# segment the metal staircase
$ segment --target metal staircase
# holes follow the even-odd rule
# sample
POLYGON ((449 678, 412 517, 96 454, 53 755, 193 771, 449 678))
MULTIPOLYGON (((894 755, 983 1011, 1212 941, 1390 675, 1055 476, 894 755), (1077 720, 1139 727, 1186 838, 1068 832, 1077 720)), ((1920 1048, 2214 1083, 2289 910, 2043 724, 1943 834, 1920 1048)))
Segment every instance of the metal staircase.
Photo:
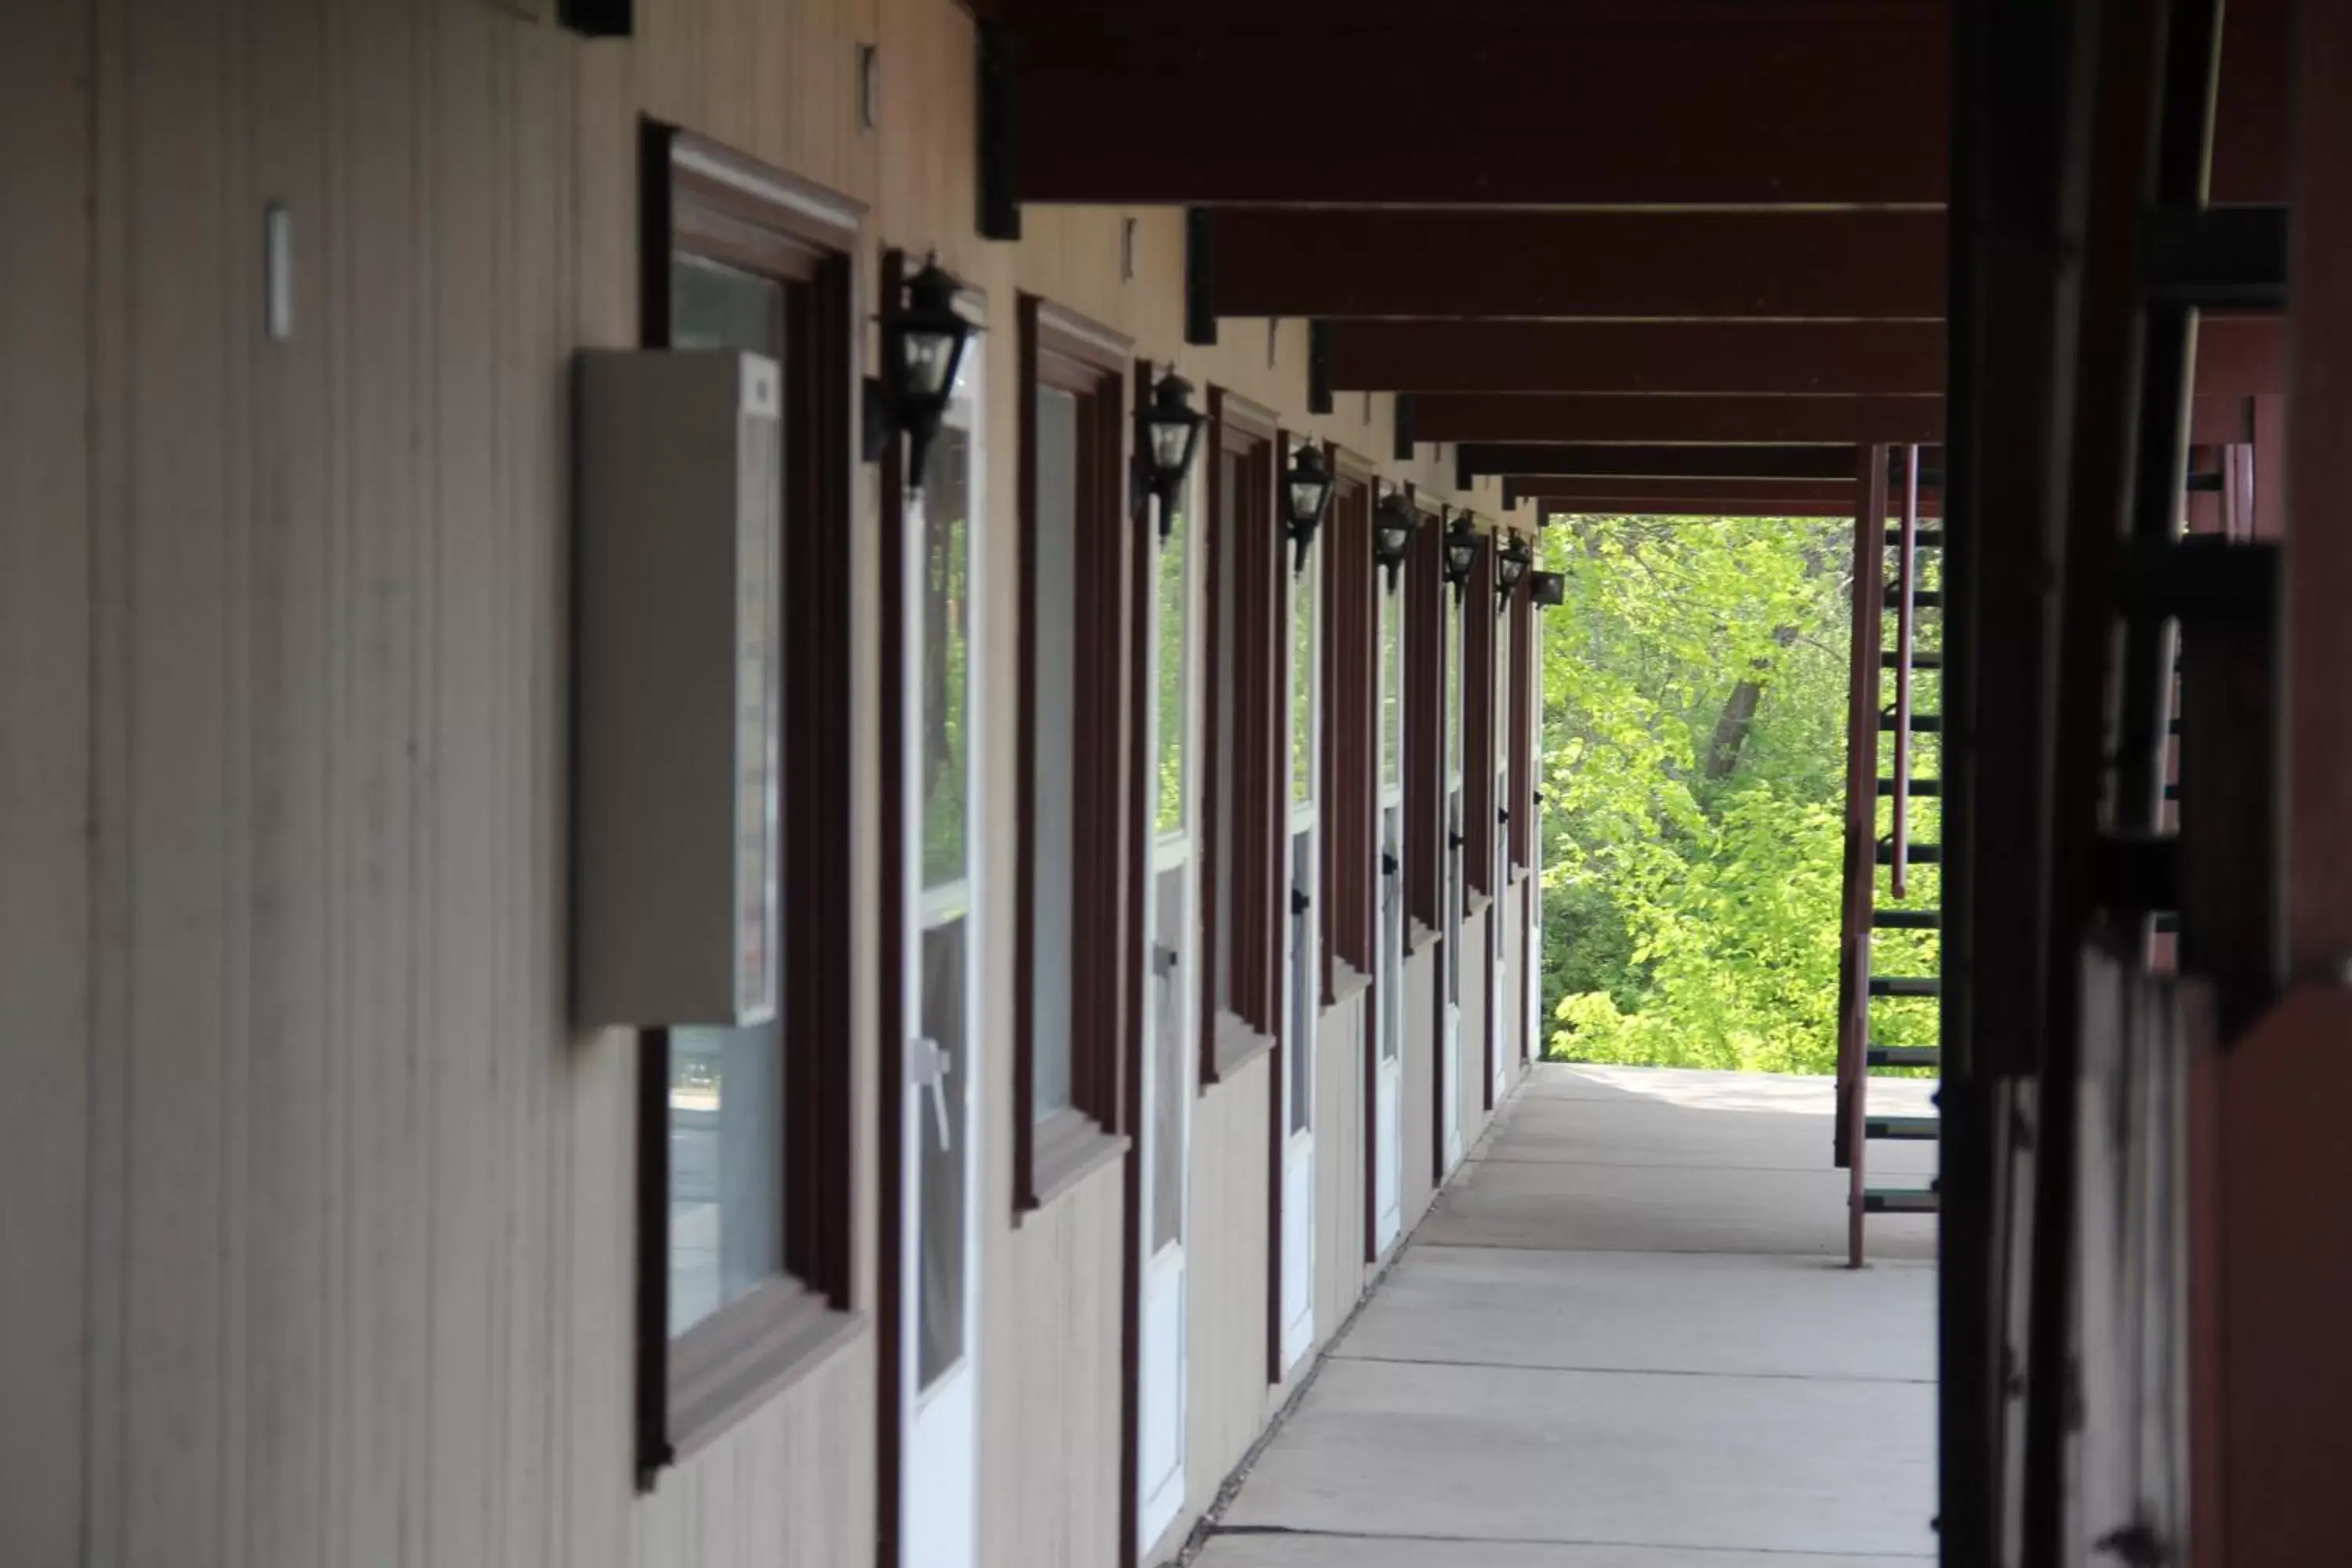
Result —
POLYGON ((1939 1201, 1936 1184, 1870 1185, 1868 1150, 1875 1142, 1937 1141, 1938 1117, 1873 1111, 1868 1096, 1874 1070, 1937 1070, 1942 1054, 1937 1043, 1881 1038, 1908 1004, 1938 999, 1941 937, 1935 878, 1917 871, 1941 866, 1940 843, 1914 838, 1920 803, 1940 804, 1940 704, 1920 702, 1922 681, 1939 688, 1942 530, 1922 525, 1924 492, 1937 489, 1940 477, 1923 468, 1921 447, 1863 448, 1857 527, 1850 698, 1850 739, 1834 1162, 1849 1172, 1849 1265, 1864 1261, 1864 1217, 1873 1213, 1934 1213, 1939 1201), (1874 932, 1898 933, 1877 956, 1911 973, 1878 973, 1874 963, 1874 932), (1882 746, 1888 767, 1878 772, 1882 746), (1897 502, 1890 521, 1889 490, 1897 502))

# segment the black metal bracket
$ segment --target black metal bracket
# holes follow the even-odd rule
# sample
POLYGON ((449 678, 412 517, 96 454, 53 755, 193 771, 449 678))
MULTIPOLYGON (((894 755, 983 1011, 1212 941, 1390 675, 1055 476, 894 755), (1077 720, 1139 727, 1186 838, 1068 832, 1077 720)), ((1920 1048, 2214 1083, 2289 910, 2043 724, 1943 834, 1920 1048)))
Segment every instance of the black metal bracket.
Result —
POLYGON ((561 26, 589 37, 627 37, 633 35, 634 0, 561 0, 558 16, 561 26))
POLYGON ((1213 208, 1195 206, 1186 208, 1184 240, 1184 342, 1192 345, 1214 345, 1218 340, 1218 325, 1214 301, 1215 219, 1213 208))
POLYGON ((985 239, 1017 241, 1022 235, 1018 184, 1018 84, 1016 43, 1010 29, 1002 22, 983 21, 978 28, 978 230, 985 239))
POLYGON ((2116 910, 2136 913, 2179 908, 2179 839, 2168 835, 2102 836, 2095 841, 2092 860, 2092 881, 2095 901, 2116 910))
POLYGON ((2158 207, 2143 217, 2141 265, 2150 296, 2169 304, 2273 312, 2286 310, 2289 236, 2288 213, 2283 205, 2158 207))
POLYGON ((1315 318, 1308 321, 1307 406, 1311 415, 1329 415, 1334 407, 1331 374, 1331 348, 1332 324, 1328 319, 1315 318))
POLYGON ((1413 394, 1400 392, 1394 397, 1394 431, 1392 440, 1392 460, 1410 461, 1413 458, 1415 444, 1414 428, 1415 398, 1413 394))

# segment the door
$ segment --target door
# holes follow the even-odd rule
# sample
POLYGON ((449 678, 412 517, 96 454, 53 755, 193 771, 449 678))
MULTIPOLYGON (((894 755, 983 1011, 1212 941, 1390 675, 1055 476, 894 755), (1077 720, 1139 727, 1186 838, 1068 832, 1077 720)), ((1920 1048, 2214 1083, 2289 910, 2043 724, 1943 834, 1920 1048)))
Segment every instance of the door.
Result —
POLYGON ((1403 853, 1402 767, 1402 599, 1391 590, 1380 597, 1380 692, 1378 700, 1381 830, 1374 1069, 1370 1090, 1374 1097, 1370 1180, 1374 1197, 1373 1252, 1384 1256, 1401 1232, 1402 973, 1406 927, 1402 868, 1403 853))
POLYGON ((1314 1137, 1315 1050, 1321 988, 1318 915, 1313 896, 1318 884, 1318 813, 1320 662, 1318 654, 1318 581, 1320 566, 1319 545, 1290 579, 1288 689, 1289 808, 1286 818, 1289 887, 1281 1089, 1282 1140, 1281 1365, 1286 1373, 1313 1343, 1314 1137))
POLYGON ((1491 1070, 1490 1104, 1500 1104, 1507 1083, 1506 1040, 1512 1030, 1506 1001, 1506 933, 1509 868, 1507 803, 1510 799, 1509 766, 1510 662, 1508 656, 1511 610, 1506 601, 1493 644, 1495 708, 1490 731, 1495 738, 1496 774, 1493 796, 1498 813, 1491 834, 1492 858, 1486 882, 1493 894, 1488 906, 1486 963, 1490 984, 1487 1001, 1486 1056, 1491 1070))
POLYGON ((1445 637, 1447 668, 1445 687, 1447 800, 1446 813, 1442 1044, 1437 1099, 1442 1127, 1442 1173, 1450 1173, 1462 1158, 1459 1097, 1460 1080, 1460 1033, 1463 977, 1461 953, 1465 932, 1465 903, 1462 644, 1464 626, 1459 589, 1449 608, 1445 637))
POLYGON ((1191 1112, 1194 1093, 1194 956, 1199 948, 1192 826, 1193 780, 1189 765, 1192 701, 1189 637, 1195 586, 1193 531, 1180 510, 1171 514, 1158 561, 1151 634, 1158 663, 1150 700, 1157 771, 1147 937, 1148 983, 1140 1125, 1141 1226, 1138 1264, 1139 1338, 1137 1447, 1139 1553, 1149 1550, 1177 1516, 1186 1492, 1186 1288, 1191 1112))
POLYGON ((980 1032, 971 1027, 981 962, 973 920, 981 873, 970 808, 978 769, 969 698, 980 678, 972 625, 982 468, 977 389, 984 384, 978 342, 967 348, 947 417, 926 462, 925 484, 906 507, 906 695, 902 754, 912 775, 907 779, 905 1016, 916 1024, 903 1048, 900 1294, 900 1562, 908 1568, 977 1568, 977 1390, 980 1183, 982 1177, 980 1032))

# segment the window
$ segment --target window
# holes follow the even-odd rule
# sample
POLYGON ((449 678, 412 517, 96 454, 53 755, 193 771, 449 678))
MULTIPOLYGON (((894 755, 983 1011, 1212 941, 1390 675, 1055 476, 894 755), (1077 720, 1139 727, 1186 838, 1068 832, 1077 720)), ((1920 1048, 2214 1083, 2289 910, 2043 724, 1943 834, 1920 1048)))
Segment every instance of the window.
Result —
POLYGON ((1029 296, 1021 299, 1021 587, 1016 991, 1015 1163, 1018 1206, 1040 1207, 1119 1150, 1118 1071, 1139 1003, 1139 899, 1143 843, 1137 769, 1150 764, 1127 743, 1140 733, 1138 621, 1143 607, 1129 588, 1140 535, 1126 507, 1124 412, 1128 352, 1126 342, 1029 296))
POLYGON ((1283 762, 1287 647, 1279 640, 1288 559, 1274 524, 1275 426, 1270 412, 1212 385, 1206 433, 1208 613, 1202 797, 1201 801, 1202 933, 1209 959, 1202 972, 1200 1082, 1203 1091, 1272 1044, 1281 1026, 1283 920, 1287 919, 1282 807, 1288 795, 1283 762))
POLYGON ((778 814, 781 973, 775 1021, 756 1027, 648 1030, 640 1042, 636 1446, 640 1482, 771 1395, 802 1363, 843 1341, 852 1321, 852 1080, 849 999, 838 978, 849 966, 851 795, 848 674, 854 631, 833 587, 847 574, 852 457, 847 398, 855 342, 851 261, 863 213, 854 204, 668 127, 648 126, 644 142, 646 214, 640 337, 648 347, 733 348, 771 357, 782 370, 778 628, 786 755, 775 760, 792 799, 778 814))
POLYGON ((1408 948, 1416 950, 1441 932, 1444 922, 1448 758, 1451 754, 1447 694, 1454 657, 1449 648, 1451 588, 1443 581, 1442 518, 1423 509, 1418 518, 1400 585, 1403 665, 1402 799, 1408 948))
POLYGON ((1538 815, 1534 798, 1537 787, 1533 747, 1538 697, 1535 681, 1537 632, 1539 617, 1532 598, 1529 579, 1525 576, 1515 591, 1507 652, 1512 703, 1507 719, 1510 777, 1509 851, 1512 864, 1522 868, 1533 866, 1537 850, 1538 815))
POLYGON ((1325 748, 1322 879, 1326 914, 1324 985, 1327 1003, 1369 981, 1376 967, 1378 797, 1389 747, 1380 734, 1381 574, 1371 556, 1371 474, 1369 467, 1343 451, 1333 454, 1336 482, 1321 552, 1327 623, 1323 744, 1325 748))
MULTIPOLYGON (((1186 682, 1190 646, 1190 566, 1194 531, 1182 505, 1170 511, 1156 566, 1157 626, 1157 711, 1165 717, 1158 726, 1154 832, 1160 837, 1181 837, 1188 831, 1192 806, 1192 781, 1188 773, 1186 682)), ((1184 489, 1184 505, 1192 504, 1192 486, 1189 479, 1184 489)))
POLYGON ((1455 692, 1462 717, 1460 740, 1463 750, 1457 767, 1465 772, 1463 816, 1467 887, 1488 896, 1497 890, 1496 845, 1500 799, 1496 789, 1498 752, 1496 741, 1498 698, 1496 658, 1498 598, 1494 534, 1481 534, 1474 568, 1463 598, 1462 669, 1455 692))

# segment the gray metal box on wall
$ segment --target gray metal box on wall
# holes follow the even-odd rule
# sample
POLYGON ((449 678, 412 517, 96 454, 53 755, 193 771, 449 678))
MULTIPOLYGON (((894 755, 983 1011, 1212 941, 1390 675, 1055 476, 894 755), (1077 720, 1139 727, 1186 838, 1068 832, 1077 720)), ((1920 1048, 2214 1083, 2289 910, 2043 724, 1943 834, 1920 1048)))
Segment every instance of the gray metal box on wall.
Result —
POLYGON ((578 358, 572 998, 575 1022, 586 1026, 734 1026, 773 1017, 779 965, 780 773, 780 369, 772 359, 729 351, 589 351, 578 358))

